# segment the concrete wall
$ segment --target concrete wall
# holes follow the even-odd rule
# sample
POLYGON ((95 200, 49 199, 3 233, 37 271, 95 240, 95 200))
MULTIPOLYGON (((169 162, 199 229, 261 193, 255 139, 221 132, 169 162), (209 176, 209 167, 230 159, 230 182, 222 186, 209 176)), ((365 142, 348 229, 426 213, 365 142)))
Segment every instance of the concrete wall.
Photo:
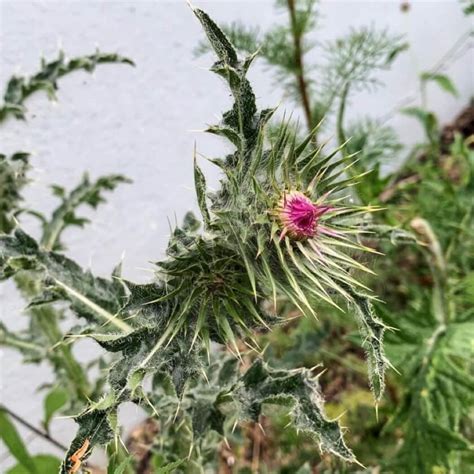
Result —
MULTIPOLYGON (((192 154, 194 141, 205 156, 218 156, 228 146, 216 138, 193 132, 215 122, 229 103, 228 94, 220 80, 206 70, 212 60, 211 56, 194 59, 193 48, 203 36, 199 25, 184 1, 25 1, 3 0, 1 4, 0 43, 1 60, 0 83, 4 84, 12 74, 36 72, 41 55, 54 59, 60 46, 69 56, 89 54, 97 47, 104 51, 117 51, 134 59, 138 67, 108 65, 98 68, 93 76, 80 72, 61 81, 57 103, 51 103, 40 93, 28 101, 28 122, 9 121, 0 130, 1 152, 6 154, 20 150, 33 151, 33 183, 25 193, 27 204, 47 212, 54 208, 55 202, 48 188, 54 182, 71 188, 86 169, 93 177, 110 172, 120 172, 133 179, 134 184, 121 187, 97 213, 83 212, 94 220, 84 231, 68 231, 65 236, 72 257, 98 274, 106 276, 124 253, 124 272, 127 278, 144 281, 149 278, 150 262, 161 258, 169 233, 168 218, 173 222, 188 210, 196 208, 192 174, 192 154)), ((469 26, 456 1, 411 1, 410 13, 401 13, 399 1, 348 1, 322 0, 320 27, 314 33, 314 40, 323 41, 339 36, 353 26, 372 23, 406 35, 411 47, 382 78, 388 85, 374 94, 362 94, 353 99, 351 115, 384 116, 408 98, 418 99, 417 74, 435 65, 469 26)), ((42 419, 41 395, 34 392, 40 384, 53 380, 48 367, 23 366, 17 353, 2 349, 0 391, 1 401, 36 425, 42 419)), ((286 21, 285 13, 274 9, 272 1, 196 1, 197 5, 204 8, 219 22, 243 21, 265 29, 275 23, 286 21)), ((461 93, 457 99, 442 93, 434 86, 429 87, 429 104, 445 122, 451 120, 473 94, 473 59, 471 50, 450 65, 448 72, 461 93)), ((0 285, 0 318, 11 328, 23 328, 28 320, 22 312, 24 304, 17 296, 12 284, 0 285)), ((280 102, 285 93, 271 80, 259 64, 250 74, 260 104, 268 107, 280 102)), ((412 143, 421 137, 421 128, 411 119, 395 115, 392 121, 405 143, 412 143)), ((52 433, 66 443, 73 435, 74 429, 72 421, 55 420, 52 433)), ((39 439, 26 434, 32 453, 41 450, 55 451, 39 439)), ((82 343, 76 348, 81 357, 88 357, 96 350, 92 343, 82 343)), ((141 416, 136 408, 128 407, 125 419, 128 425, 141 416)), ((217 183, 218 171, 204 164, 212 183, 217 183)), ((1 454, 2 468, 12 463, 7 454, 1 454)), ((26 221, 23 226, 34 233, 34 223, 26 221)))

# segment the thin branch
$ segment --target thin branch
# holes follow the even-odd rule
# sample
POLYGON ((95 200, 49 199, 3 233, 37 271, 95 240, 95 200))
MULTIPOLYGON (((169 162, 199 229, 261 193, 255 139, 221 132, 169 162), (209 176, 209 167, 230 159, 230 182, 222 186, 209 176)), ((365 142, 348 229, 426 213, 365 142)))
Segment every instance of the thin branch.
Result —
POLYGON ((5 412, 12 418, 32 432, 39 436, 48 441, 56 447, 63 451, 67 451, 69 449, 64 445, 50 436, 47 432, 41 430, 32 425, 20 416, 13 412, 4 405, 0 405, 0 410, 5 412))
MULTIPOLYGON (((350 82, 348 81, 344 86, 340 99, 340 103, 338 112, 337 117, 337 134, 338 138, 339 146, 341 146, 347 141, 346 136, 344 130, 344 125, 345 107, 349 91, 350 82)), ((343 152, 344 154, 344 149, 343 152)))

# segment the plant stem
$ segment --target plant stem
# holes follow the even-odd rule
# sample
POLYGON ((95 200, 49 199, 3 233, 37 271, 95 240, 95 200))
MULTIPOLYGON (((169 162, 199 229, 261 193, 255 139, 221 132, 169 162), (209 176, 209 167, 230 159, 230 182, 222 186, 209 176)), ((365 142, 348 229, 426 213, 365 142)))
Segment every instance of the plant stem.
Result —
POLYGON ((12 418, 25 427, 29 430, 48 441, 52 444, 58 448, 63 451, 67 451, 68 448, 64 445, 50 436, 49 434, 32 425, 27 421, 17 414, 13 412, 4 405, 0 405, 0 410, 5 412, 12 418))
POLYGON ((294 45, 294 56, 296 67, 296 77, 298 85, 298 88, 307 124, 308 131, 312 131, 313 128, 311 108, 307 84, 304 73, 302 42, 302 35, 298 28, 296 16, 295 0, 287 0, 287 3, 290 16, 292 33, 294 45))
POLYGON ((417 216, 411 221, 410 225, 423 240, 427 246, 426 250, 422 249, 428 263, 433 279, 434 283, 432 300, 433 312, 438 322, 443 326, 449 324, 449 314, 447 302, 447 266, 440 243, 428 221, 417 216))
POLYGON ((344 130, 344 123, 345 109, 350 83, 346 82, 343 89, 341 96, 337 117, 337 132, 339 147, 347 141, 346 136, 344 130))
MULTIPOLYGON (((29 310, 31 317, 35 319, 41 331, 47 340, 51 347, 57 347, 57 354, 56 349, 52 350, 48 358, 57 371, 59 368, 64 370, 70 383, 70 388, 82 402, 88 402, 88 397, 90 390, 89 382, 85 373, 82 367, 76 360, 73 355, 70 347, 64 344, 57 344, 62 342, 63 336, 59 326, 59 315, 57 311, 50 306, 45 306, 41 307, 34 307, 29 310)), ((15 276, 14 279, 16 286, 23 296, 27 299, 37 295, 38 291, 37 286, 38 282, 29 275, 23 273, 15 276)))

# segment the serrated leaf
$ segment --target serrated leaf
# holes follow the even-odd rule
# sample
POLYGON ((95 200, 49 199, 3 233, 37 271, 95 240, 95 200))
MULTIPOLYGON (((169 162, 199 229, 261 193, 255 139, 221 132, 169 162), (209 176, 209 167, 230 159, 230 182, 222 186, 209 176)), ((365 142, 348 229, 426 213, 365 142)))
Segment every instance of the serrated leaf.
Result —
POLYGON ((224 33, 206 13, 199 9, 196 8, 192 10, 201 23, 212 47, 219 58, 221 60, 231 65, 235 65, 237 61, 237 54, 234 48, 224 33))
MULTIPOLYGON (((121 283, 115 280, 111 281, 95 277, 89 272, 83 271, 75 262, 60 254, 42 250, 36 241, 18 228, 12 236, 0 236, 0 279, 5 279, 11 277, 22 270, 34 270, 43 274, 45 279, 45 289, 54 290, 55 299, 61 294, 63 300, 70 302, 72 308, 79 316, 91 320, 105 322, 126 331, 130 330, 128 324, 117 318, 116 314, 122 306, 125 300, 124 289, 121 283)), ((47 302, 50 298, 51 294, 45 296, 47 302)))
POLYGON ((350 293, 353 305, 351 305, 354 309, 357 317, 364 347, 366 351, 368 367, 370 386, 375 398, 376 403, 380 403, 385 387, 385 371, 389 364, 384 351, 383 340, 386 327, 380 319, 376 316, 374 307, 369 297, 354 292, 349 288, 345 287, 350 293))
POLYGON ((62 202, 53 212, 51 219, 44 224, 41 245, 47 250, 52 250, 60 246, 60 240, 61 234, 67 226, 76 225, 81 226, 89 220, 80 218, 75 215, 77 208, 83 204, 96 208, 100 202, 105 202, 103 191, 113 191, 120 183, 128 183, 131 181, 121 175, 111 175, 103 176, 92 182, 86 173, 78 185, 66 195, 64 188, 58 187, 53 188, 55 195, 59 197, 62 202))
POLYGON ((319 445, 322 452, 328 451, 349 462, 355 462, 356 458, 350 449, 345 444, 341 430, 337 422, 328 420, 323 409, 323 401, 318 382, 303 369, 296 371, 273 370, 260 360, 256 360, 236 385, 232 395, 239 405, 238 415, 242 419, 257 421, 264 403, 275 403, 290 408, 290 414, 294 428, 310 435, 319 440, 319 445))
POLYGON ((90 412, 85 412, 74 419, 79 426, 78 431, 67 452, 64 460, 61 465, 60 474, 69 474, 72 463, 70 459, 72 455, 82 447, 87 442, 89 447, 81 459, 83 463, 90 455, 92 451, 92 447, 98 445, 105 445, 114 439, 115 432, 111 424, 111 420, 115 413, 113 410, 95 410, 90 412))
POLYGON ((93 72, 97 64, 114 63, 121 63, 133 65, 133 61, 117 54, 111 53, 102 53, 98 51, 94 54, 87 56, 78 57, 67 60, 64 54, 61 50, 57 59, 47 63, 43 59, 40 71, 31 77, 21 77, 13 76, 9 81, 4 96, 4 104, 0 109, 0 123, 10 115, 18 119, 25 119, 26 109, 24 103, 28 97, 38 90, 46 91, 50 99, 54 99, 58 79, 77 70, 84 70, 88 72, 93 72))
POLYGON ((22 152, 18 152, 9 157, 0 153, 0 233, 9 233, 14 227, 14 222, 13 215, 19 212, 22 199, 22 190, 28 182, 26 175, 29 169, 29 165, 28 160, 29 154, 22 152))

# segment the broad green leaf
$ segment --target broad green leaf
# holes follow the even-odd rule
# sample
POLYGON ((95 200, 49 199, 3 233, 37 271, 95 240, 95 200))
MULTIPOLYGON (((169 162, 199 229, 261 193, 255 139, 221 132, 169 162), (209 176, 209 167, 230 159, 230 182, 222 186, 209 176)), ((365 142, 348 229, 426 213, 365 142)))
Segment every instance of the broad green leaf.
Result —
POLYGON ((67 403, 68 399, 68 394, 65 390, 58 386, 52 389, 47 395, 44 400, 44 418, 43 423, 46 430, 49 431, 49 425, 54 415, 58 411, 67 403))
POLYGON ((10 453, 12 454, 25 470, 28 474, 42 474, 37 468, 34 461, 28 452, 23 442, 16 429, 5 410, 0 406, 0 437, 10 453))
POLYGON ((443 74, 426 72, 421 74, 421 80, 424 82, 432 81, 436 83, 442 89, 447 92, 456 97, 458 96, 458 91, 451 79, 447 75, 443 74))
MULTIPOLYGON (((51 455, 40 454, 31 457, 33 463, 37 472, 40 474, 50 474, 58 472, 61 462, 61 460, 51 455)), ((6 474, 28 474, 32 471, 27 470, 22 464, 18 464, 6 471, 6 474)))

